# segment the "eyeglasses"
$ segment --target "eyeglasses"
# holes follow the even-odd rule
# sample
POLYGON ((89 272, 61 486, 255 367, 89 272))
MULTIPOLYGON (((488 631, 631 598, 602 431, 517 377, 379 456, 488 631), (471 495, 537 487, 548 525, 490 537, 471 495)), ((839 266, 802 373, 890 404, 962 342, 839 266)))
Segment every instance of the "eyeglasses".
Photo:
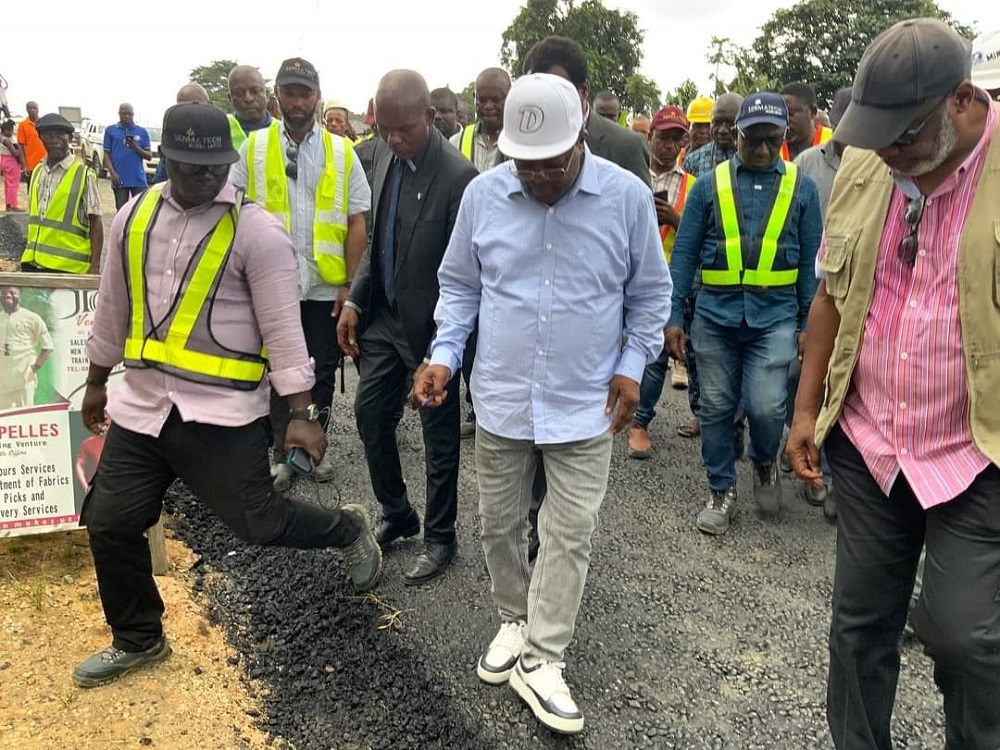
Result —
POLYGON ((754 150, 764 143, 770 150, 776 150, 780 149, 785 140, 786 132, 784 131, 780 134, 765 136, 752 136, 743 131, 738 129, 738 133, 743 139, 745 144, 749 149, 754 150))
POLYGON ((182 174, 190 176, 206 173, 217 176, 223 174, 230 168, 230 164, 217 164, 213 165, 205 164, 196 164, 184 162, 174 162, 178 171, 182 174))
POLYGON ((944 96, 934 107, 928 115, 915 127, 907 130, 889 146, 898 150, 907 148, 913 145, 918 138, 921 131, 935 115, 938 111, 943 103, 950 97, 950 93, 944 96))
POLYGON ((899 261, 911 268, 915 265, 919 245, 918 238, 919 228, 925 208, 925 196, 909 199, 904 215, 904 221, 909 229, 908 233, 900 240, 897 252, 899 261))
POLYGON ((538 170, 518 169, 514 161, 512 171, 517 178, 523 182, 530 183, 539 178, 544 182, 554 182, 565 178, 571 168, 578 149, 574 148, 565 166, 557 168, 547 168, 538 170))
POLYGON ((290 179, 297 179, 298 173, 298 166, 297 161, 299 153, 299 147, 293 143, 288 146, 286 150, 286 157, 289 160, 285 167, 285 174, 290 179))

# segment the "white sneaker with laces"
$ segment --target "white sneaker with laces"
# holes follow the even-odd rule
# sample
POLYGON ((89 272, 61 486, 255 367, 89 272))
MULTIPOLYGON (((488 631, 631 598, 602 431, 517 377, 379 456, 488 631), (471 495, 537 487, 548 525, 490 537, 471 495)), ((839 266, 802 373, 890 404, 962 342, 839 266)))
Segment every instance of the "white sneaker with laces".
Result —
POLYGON ((539 722, 552 731, 563 734, 576 734, 584 729, 584 716, 577 706, 563 677, 564 663, 543 661, 532 667, 525 666, 523 658, 517 660, 509 679, 510 685, 519 696, 529 706, 539 722))
POLYGON ((477 665, 477 674, 482 681, 494 685, 500 685, 507 682, 514 667, 522 652, 525 641, 525 623, 521 621, 504 622, 485 652, 480 658, 477 665))

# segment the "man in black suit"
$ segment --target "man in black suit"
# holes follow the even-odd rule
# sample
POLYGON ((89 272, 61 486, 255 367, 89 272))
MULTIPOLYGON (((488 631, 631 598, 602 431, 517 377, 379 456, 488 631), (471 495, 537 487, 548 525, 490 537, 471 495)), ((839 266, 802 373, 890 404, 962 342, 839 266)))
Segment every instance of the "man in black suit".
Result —
POLYGON ((575 40, 559 36, 549 36, 536 43, 525 58, 523 73, 549 73, 568 79, 578 90, 584 110, 586 137, 586 143, 593 154, 608 160, 633 173, 646 183, 650 185, 649 153, 643 138, 636 133, 621 127, 617 123, 598 115, 589 104, 588 64, 586 55, 582 47, 575 40))
MULTIPOLYGON (((395 431, 405 386, 415 372, 422 370, 435 329, 433 314, 438 298, 438 268, 450 238, 464 189, 478 171, 434 128, 434 111, 426 81, 415 71, 395 70, 382 77, 375 98, 375 113, 380 137, 375 147, 372 184, 374 221, 372 240, 361 261, 337 329, 342 350, 359 360, 360 380, 356 394, 355 413, 373 488, 384 514, 375 536, 383 547, 400 538, 414 536, 420 532, 420 519, 410 503, 402 473, 395 431)), ((423 551, 403 578, 410 586, 428 581, 443 573, 454 558, 460 442, 460 410, 458 374, 450 385, 444 406, 421 414, 426 457, 427 495, 423 551)))

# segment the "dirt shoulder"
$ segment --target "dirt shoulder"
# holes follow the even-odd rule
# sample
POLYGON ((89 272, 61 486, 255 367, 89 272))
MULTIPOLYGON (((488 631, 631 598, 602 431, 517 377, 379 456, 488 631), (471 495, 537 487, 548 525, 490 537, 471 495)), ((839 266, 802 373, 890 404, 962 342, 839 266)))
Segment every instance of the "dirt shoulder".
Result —
POLYGON ((169 573, 156 579, 166 605, 165 624, 175 653, 165 663, 99 689, 85 690, 73 686, 70 675, 74 666, 89 654, 110 644, 110 632, 105 625, 85 531, 0 539, 0 746, 23 749, 60 747, 99 748, 148 746, 166 748, 257 748, 265 746, 265 737, 253 724, 260 705, 248 695, 236 664, 236 653, 226 642, 222 631, 208 622, 202 597, 191 589, 194 577, 189 570, 195 559, 190 550, 178 541, 167 539, 169 573))

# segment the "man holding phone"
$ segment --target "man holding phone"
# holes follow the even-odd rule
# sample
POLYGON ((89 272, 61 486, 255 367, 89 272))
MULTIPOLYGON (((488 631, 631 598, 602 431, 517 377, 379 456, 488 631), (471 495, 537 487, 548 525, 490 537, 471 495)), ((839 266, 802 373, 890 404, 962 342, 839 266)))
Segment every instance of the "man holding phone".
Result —
POLYGON ((104 152, 104 166, 111 180, 117 211, 131 198, 147 189, 147 179, 143 162, 152 158, 150 137, 146 129, 134 123, 134 110, 131 104, 122 103, 119 108, 119 122, 108 126, 105 130, 103 146, 104 152))
MULTIPOLYGON (((652 118, 648 135, 650 150, 650 175, 659 231, 665 259, 669 262, 674 242, 687 196, 694 179, 680 167, 677 159, 689 140, 689 122, 683 110, 677 105, 668 105, 659 110, 652 118)), ((639 403, 628 437, 628 453, 631 458, 642 459, 650 457, 653 451, 648 431, 648 425, 655 415, 655 407, 661 395, 668 368, 673 370, 672 383, 677 387, 686 387, 687 375, 683 362, 670 362, 670 353, 665 348, 653 363, 647 364, 642 378, 639 403)))

